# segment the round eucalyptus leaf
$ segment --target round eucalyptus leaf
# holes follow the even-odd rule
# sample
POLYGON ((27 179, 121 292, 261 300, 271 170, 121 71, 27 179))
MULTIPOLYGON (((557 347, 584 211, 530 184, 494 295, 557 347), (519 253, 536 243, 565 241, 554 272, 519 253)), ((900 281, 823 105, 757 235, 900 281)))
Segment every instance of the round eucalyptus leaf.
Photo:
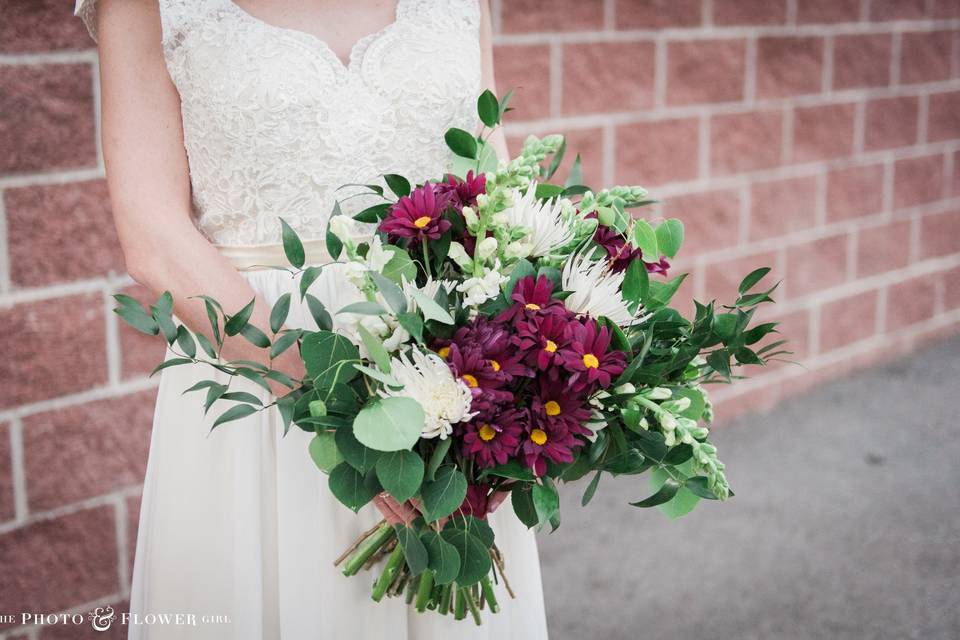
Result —
POLYGON ((417 401, 410 398, 400 397, 391 397, 376 400, 365 406, 358 414, 354 422, 353 433, 358 441, 369 448, 379 451, 390 451, 409 450, 418 441, 425 422, 425 415, 423 409, 417 401))

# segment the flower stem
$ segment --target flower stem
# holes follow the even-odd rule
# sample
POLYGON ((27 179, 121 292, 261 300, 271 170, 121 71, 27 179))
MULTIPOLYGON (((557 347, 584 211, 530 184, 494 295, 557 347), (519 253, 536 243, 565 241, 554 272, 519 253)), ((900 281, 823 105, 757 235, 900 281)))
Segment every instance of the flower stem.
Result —
POLYGON ((424 261, 424 268, 427 278, 430 279, 432 278, 429 256, 428 247, 428 241, 426 237, 423 237, 421 244, 422 244, 423 257, 424 261))
POLYGON ((373 588, 372 599, 378 602, 381 600, 396 577, 398 572, 403 565, 404 561, 404 557, 402 547, 398 544, 389 557, 384 569, 373 588))
POLYGON ((482 620, 476 600, 471 590, 473 587, 463 587, 461 590, 466 601, 467 606, 477 626, 482 625, 482 620))
POLYGON ((439 603, 439 612, 443 615, 448 615, 450 608, 450 603, 452 592, 452 584, 447 584, 442 586, 442 591, 439 603))
POLYGON ((482 578, 480 584, 484 599, 489 606, 491 613, 498 613, 500 609, 498 602, 495 595, 492 583, 488 574, 482 578))
POLYGON ((463 620, 466 616, 466 596, 464 588, 460 587, 456 587, 454 610, 454 620, 463 620))
POLYGON ((389 542, 394 535, 394 531, 391 525, 385 522, 379 528, 359 546, 357 551, 348 561, 344 567, 343 572, 344 576, 350 576, 354 575, 361 569, 368 559, 388 542, 389 542))
POLYGON ((417 611, 422 613, 426 610, 427 605, 431 598, 433 587, 433 572, 429 569, 423 571, 420 576, 416 600, 416 607, 417 611))

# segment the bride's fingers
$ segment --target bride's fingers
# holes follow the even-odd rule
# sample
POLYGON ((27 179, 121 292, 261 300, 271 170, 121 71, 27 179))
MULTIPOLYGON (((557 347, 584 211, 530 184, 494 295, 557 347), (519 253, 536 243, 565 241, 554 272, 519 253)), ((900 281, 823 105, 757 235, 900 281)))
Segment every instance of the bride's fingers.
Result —
POLYGON ((388 500, 389 496, 386 494, 381 494, 374 497, 373 502, 389 524, 393 525, 404 522, 403 518, 396 512, 391 504, 392 499, 388 500))
POLYGON ((488 501, 488 513, 493 513, 503 502, 510 493, 506 491, 495 491, 490 497, 488 501))

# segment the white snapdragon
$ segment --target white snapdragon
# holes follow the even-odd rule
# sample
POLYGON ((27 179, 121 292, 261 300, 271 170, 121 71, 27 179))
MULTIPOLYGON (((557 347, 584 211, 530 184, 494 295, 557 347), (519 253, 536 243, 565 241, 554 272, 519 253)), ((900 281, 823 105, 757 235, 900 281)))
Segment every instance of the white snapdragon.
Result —
POLYGON ((465 294, 463 302, 468 306, 478 305, 499 295, 501 286, 508 278, 499 272, 500 265, 498 261, 494 268, 485 270, 484 275, 471 277, 457 286, 457 291, 465 294))
POLYGON ((329 231, 345 244, 349 243, 353 241, 354 225, 353 221, 345 215, 336 215, 331 218, 329 222, 329 231))
POLYGON ((477 248, 477 254, 480 259, 486 260, 494 255, 498 247, 498 243, 495 237, 487 237, 478 243, 477 248))
POLYGON ((467 253, 464 247, 461 243, 455 241, 450 244, 448 252, 448 257, 454 261, 461 269, 470 269, 473 265, 473 260, 467 253))

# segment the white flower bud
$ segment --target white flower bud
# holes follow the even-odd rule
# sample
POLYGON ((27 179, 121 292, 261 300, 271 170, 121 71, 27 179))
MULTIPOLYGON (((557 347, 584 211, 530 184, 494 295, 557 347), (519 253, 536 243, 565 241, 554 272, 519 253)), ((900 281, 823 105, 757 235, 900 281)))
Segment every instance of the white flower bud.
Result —
POLYGON ((677 420, 671 413, 664 411, 659 411, 657 417, 657 418, 661 426, 665 429, 672 432, 677 426, 677 420))
POLYGON ((463 269, 467 269, 471 268, 473 264, 473 260, 467 253, 463 245, 458 242, 451 242, 448 253, 448 257, 454 261, 459 266, 463 269))
MULTIPOLYGON (((479 220, 473 208, 468 206, 464 206, 461 210, 465 220, 468 227, 474 227, 478 224, 479 220)), ((478 202, 480 197, 478 196, 478 202)))
POLYGON ((481 259, 485 260, 493 256, 497 249, 498 245, 496 238, 492 237, 487 237, 478 243, 477 248, 477 254, 481 259))
POLYGON ((673 395, 670 389, 663 387, 657 387, 643 392, 644 396, 652 400, 664 400, 668 399, 673 395))
POLYGON ((617 394, 622 394, 624 395, 629 394, 633 394, 637 391, 634 385, 630 383, 625 383, 615 388, 614 391, 617 394))
POLYGON ((353 236, 353 222, 346 216, 342 215, 338 215, 332 217, 329 221, 329 231, 344 243, 352 242, 353 236))
POLYGON ((530 255, 533 247, 530 243, 523 241, 516 241, 508 244, 505 249, 504 252, 505 257, 510 260, 525 258, 530 255))

